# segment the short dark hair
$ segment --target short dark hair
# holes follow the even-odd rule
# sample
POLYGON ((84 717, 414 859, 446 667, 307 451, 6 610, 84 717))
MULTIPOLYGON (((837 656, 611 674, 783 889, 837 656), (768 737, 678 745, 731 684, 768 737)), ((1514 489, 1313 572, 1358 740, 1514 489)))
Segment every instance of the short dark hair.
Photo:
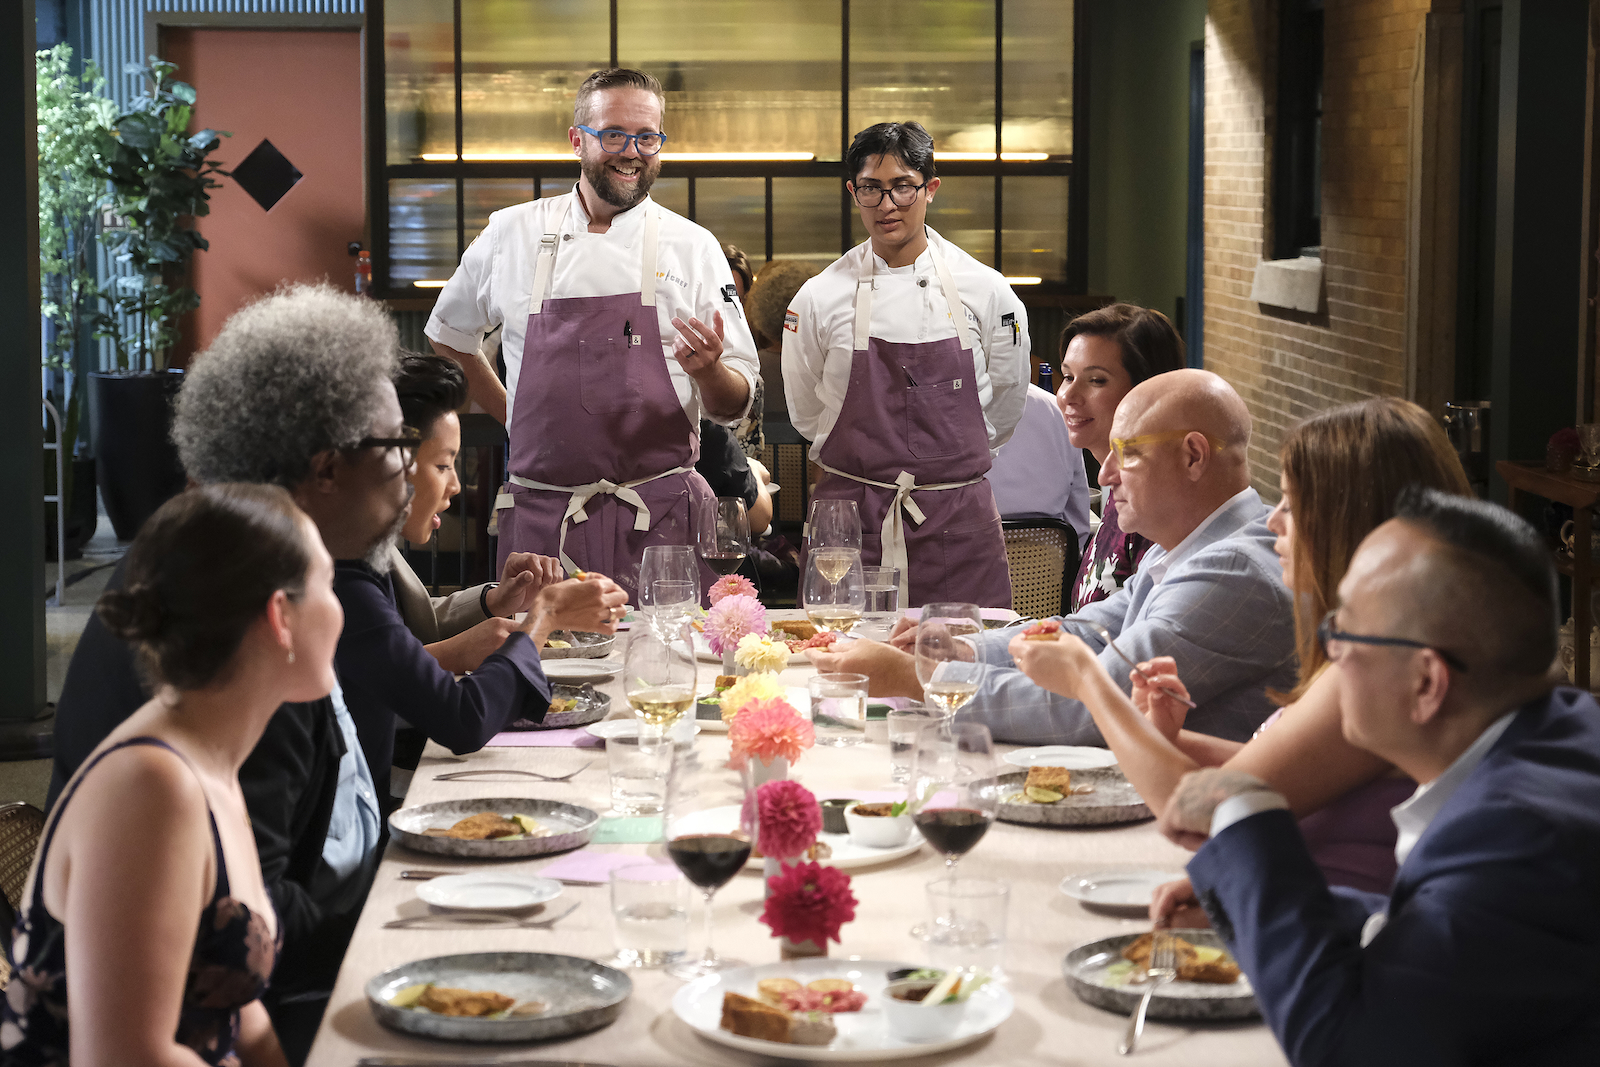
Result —
POLYGON ((647 72, 626 68, 609 68, 594 72, 586 78, 577 91, 574 107, 574 125, 586 125, 590 123, 589 105, 592 98, 598 92, 618 88, 635 88, 651 92, 661 103, 663 114, 665 110, 665 93, 659 80, 647 72))
POLYGON ((1115 303, 1075 317, 1064 329, 1060 344, 1060 355, 1064 356, 1072 339, 1080 335, 1104 337, 1117 343, 1121 351, 1122 363, 1134 386, 1157 374, 1184 368, 1186 364, 1185 344, 1169 319, 1159 311, 1126 303, 1115 303))
POLYGON ((101 594, 95 610, 111 633, 133 644, 141 673, 152 688, 164 682, 182 690, 202 687, 217 679, 275 593, 283 589, 293 600, 302 595, 311 558, 303 516, 286 490, 274 485, 219 483, 192 488, 168 501, 143 525, 128 552, 124 586, 101 594))
POLYGON ((1412 484, 1401 491, 1395 505, 1395 517, 1413 525, 1448 548, 1451 558, 1445 561, 1458 594, 1470 599, 1479 610, 1470 626, 1488 642, 1492 667, 1519 676, 1537 676, 1548 670, 1556 654, 1559 625, 1559 594, 1556 574, 1548 547, 1530 524, 1503 506, 1412 484))
POLYGON ((736 245, 730 243, 726 243, 721 246, 731 271, 736 277, 743 279, 745 294, 749 293, 754 280, 754 276, 749 259, 745 252, 736 245))
POLYGON ((872 125, 856 135, 845 157, 846 178, 854 182, 871 157, 893 156, 909 168, 917 171, 926 182, 936 177, 933 139, 926 129, 917 122, 895 123, 891 122, 872 125))
POLYGON ((467 401, 468 391, 464 370, 455 361, 434 355, 401 350, 394 381, 405 425, 416 429, 426 437, 431 436, 436 421, 446 413, 459 409, 467 401))

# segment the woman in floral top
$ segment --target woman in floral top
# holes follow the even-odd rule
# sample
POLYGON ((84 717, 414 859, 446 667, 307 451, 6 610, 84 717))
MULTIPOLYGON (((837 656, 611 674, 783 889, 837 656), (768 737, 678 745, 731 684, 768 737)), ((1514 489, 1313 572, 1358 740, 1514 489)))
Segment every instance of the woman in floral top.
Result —
MULTIPOLYGON (((1088 449, 1099 464, 1103 464, 1110 450, 1112 416, 1123 397, 1136 385, 1154 375, 1185 367, 1185 345, 1168 319, 1157 311, 1119 302, 1078 317, 1067 326, 1062 337, 1061 385, 1056 396, 1074 446, 1088 449)), ((1104 496, 1100 526, 1083 557, 1071 597, 1071 610, 1111 596, 1134 572, 1151 542, 1142 536, 1120 530, 1113 500, 1104 496)))

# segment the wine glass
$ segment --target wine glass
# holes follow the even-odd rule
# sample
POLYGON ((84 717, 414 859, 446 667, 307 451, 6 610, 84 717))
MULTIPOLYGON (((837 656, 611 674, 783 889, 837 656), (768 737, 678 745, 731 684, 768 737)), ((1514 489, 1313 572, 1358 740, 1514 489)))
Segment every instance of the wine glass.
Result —
POLYGON ((819 630, 846 633, 861 619, 866 603, 865 579, 859 550, 833 547, 813 548, 807 555, 801 594, 801 604, 808 618, 819 630))
POLYGON ((941 665, 947 662, 971 662, 974 657, 973 649, 962 639, 982 632, 980 609, 975 605, 963 603, 933 603, 922 608, 915 645, 915 663, 918 681, 924 687, 925 701, 951 715, 975 695, 977 686, 972 680, 934 679, 941 665))
POLYGON ((665 640, 676 637, 682 624, 699 604, 701 595, 699 566, 694 547, 686 545, 652 545, 643 551, 638 590, 641 610, 649 618, 657 636, 665 640))
POLYGON ((717 497, 715 510, 708 508, 700 509, 704 517, 700 522, 697 541, 701 559, 717 574, 725 576, 737 572, 750 551, 750 534, 748 520, 743 500, 737 497, 717 497))
POLYGON ((861 523, 856 503, 852 500, 813 498, 806 526, 807 553, 818 548, 827 547, 860 550, 862 546, 862 534, 861 523))
POLYGON ((925 726, 917 735, 911 773, 908 785, 908 801, 915 810, 913 821, 931 845, 944 856, 950 876, 954 878, 957 861, 980 841, 995 818, 999 794, 991 733, 984 725, 946 720, 925 726))
POLYGON ((726 797, 711 797, 708 801, 674 788, 669 798, 665 826, 668 855, 684 875, 701 890, 705 901, 705 950, 698 959, 687 959, 668 968, 666 974, 686 981, 743 965, 741 961, 718 956, 713 947, 713 898, 718 889, 733 879, 748 861, 758 834, 758 818, 754 792, 747 793, 744 803, 725 805, 726 797))
POLYGON ((661 635, 647 629, 633 633, 627 647, 624 668, 624 692, 640 723, 640 738, 664 738, 667 732, 694 703, 697 683, 697 665, 692 646, 689 642, 689 626, 683 625, 679 640, 663 639, 661 635))

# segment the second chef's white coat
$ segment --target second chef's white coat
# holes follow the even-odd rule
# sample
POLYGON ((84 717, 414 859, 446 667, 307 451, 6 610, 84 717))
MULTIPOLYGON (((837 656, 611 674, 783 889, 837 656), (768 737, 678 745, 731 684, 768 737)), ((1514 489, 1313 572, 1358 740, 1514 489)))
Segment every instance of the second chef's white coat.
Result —
MULTIPOLYGON (((914 343, 940 340, 956 333, 929 249, 911 265, 893 269, 871 251, 870 240, 856 247, 804 284, 790 305, 784 328, 782 360, 786 397, 793 427, 812 443, 810 456, 817 458, 840 413, 849 381, 854 344, 854 302, 862 257, 872 255, 875 289, 872 295, 870 336, 891 342, 914 343)), ((1008 440, 1021 417, 1027 395, 1030 343, 1024 307, 1003 277, 927 227, 929 246, 937 246, 956 284, 966 321, 962 326, 964 345, 973 345, 973 326, 977 326, 978 347, 974 349, 977 388, 985 419, 991 456, 1008 440)))
MULTIPOLYGON (((502 323, 501 345, 507 373, 507 426, 512 425, 539 241, 552 217, 571 204, 561 229, 549 296, 553 298, 593 297, 638 292, 645 203, 615 216, 606 234, 589 233, 589 220, 575 192, 524 203, 491 214, 488 225, 464 253, 460 265, 440 293, 426 328, 427 337, 460 352, 476 353, 485 334, 502 323)), ((670 320, 698 318, 709 326, 718 310, 724 319, 723 363, 746 378, 753 397, 760 361, 734 289, 732 274, 717 239, 706 229, 657 204, 660 215, 657 254, 656 312, 667 368, 691 426, 698 428, 701 417, 735 427, 746 415, 744 411, 726 419, 704 413, 695 384, 671 353, 678 332, 670 320)))

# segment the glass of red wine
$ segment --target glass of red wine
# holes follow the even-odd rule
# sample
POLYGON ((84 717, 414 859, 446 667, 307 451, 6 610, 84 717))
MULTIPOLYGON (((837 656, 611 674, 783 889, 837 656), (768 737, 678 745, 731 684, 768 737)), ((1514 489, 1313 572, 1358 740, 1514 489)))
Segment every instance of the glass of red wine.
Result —
POLYGON ((665 825, 668 857, 703 894, 705 903, 705 950, 698 959, 687 959, 666 969, 668 974, 686 981, 745 964, 717 955, 713 947, 713 899, 717 891, 736 876, 750 858, 757 835, 757 817, 753 794, 748 803, 717 804, 717 798, 702 801, 700 793, 687 793, 674 789, 669 801, 665 825))
POLYGON ((743 500, 737 497, 717 497, 715 510, 705 509, 697 539, 701 559, 716 573, 725 576, 736 573, 750 552, 750 534, 748 520, 743 500))
POLYGON ((996 815, 999 795, 991 733, 984 725, 946 720, 926 726, 917 736, 908 790, 914 823, 932 846, 944 856, 949 874, 954 879, 956 863, 982 839, 996 815))

